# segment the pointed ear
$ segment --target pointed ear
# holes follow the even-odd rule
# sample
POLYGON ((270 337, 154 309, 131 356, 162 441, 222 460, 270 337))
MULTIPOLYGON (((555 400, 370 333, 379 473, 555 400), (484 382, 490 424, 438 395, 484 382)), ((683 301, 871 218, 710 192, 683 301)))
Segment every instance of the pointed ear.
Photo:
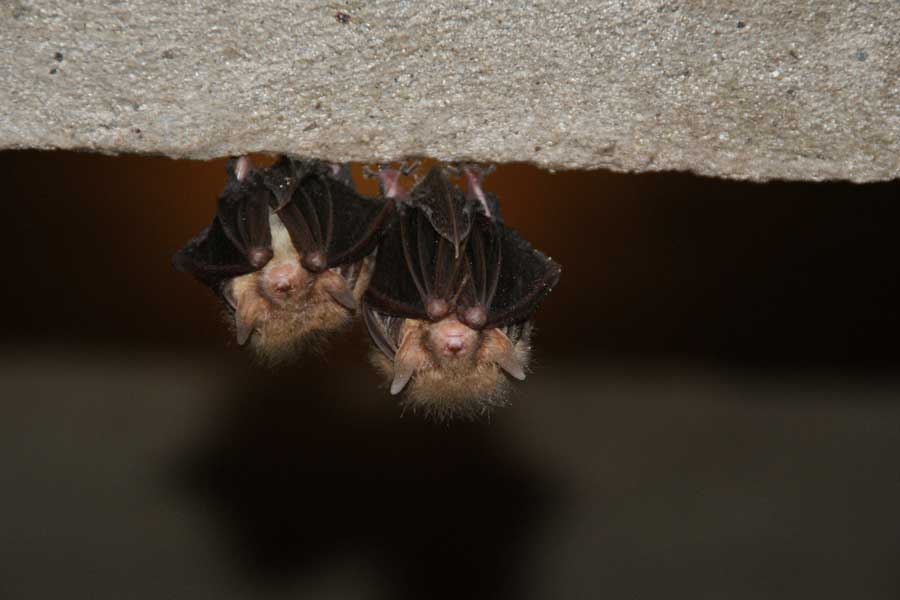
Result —
POLYGON ((351 311, 355 311, 357 307, 357 303, 347 282, 342 275, 333 271, 327 271, 320 275, 321 286, 337 303, 351 311))
POLYGON ((485 332, 488 337, 488 341, 491 347, 491 354, 490 358, 511 376, 520 381, 525 380, 526 376, 523 365, 515 353, 515 349, 512 343, 505 333, 500 330, 495 328, 485 332))
POLYGON ((231 279, 226 282, 222 288, 222 296, 223 298, 232 310, 236 310, 238 305, 235 289, 235 280, 231 279))
POLYGON ((391 395, 397 395, 404 389, 422 362, 421 348, 419 346, 420 337, 417 332, 410 332, 404 338, 398 350, 394 360, 394 375, 390 390, 391 395))
POLYGON ((247 342, 256 328, 263 319, 265 308, 265 302, 262 298, 256 297, 249 297, 248 293, 239 299, 235 311, 235 321, 238 344, 242 346, 247 342))

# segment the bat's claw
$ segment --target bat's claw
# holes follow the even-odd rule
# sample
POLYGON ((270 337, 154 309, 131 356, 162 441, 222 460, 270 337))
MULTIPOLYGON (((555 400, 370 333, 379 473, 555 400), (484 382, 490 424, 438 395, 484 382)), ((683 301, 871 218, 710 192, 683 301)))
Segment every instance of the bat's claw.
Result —
POLYGON ((488 165, 483 167, 473 163, 459 163, 456 167, 460 171, 466 182, 466 196, 469 201, 479 201, 485 215, 490 218, 494 216, 483 188, 483 181, 486 176, 494 172, 496 168, 495 165, 488 165))
POLYGON ((421 160, 416 160, 410 162, 406 161, 402 162, 400 166, 400 171, 404 176, 408 176, 414 173, 418 168, 421 164, 421 160))
POLYGON ((363 175, 368 178, 379 178, 381 192, 383 197, 399 200, 403 200, 408 196, 408 192, 401 184, 402 177, 409 176, 418 168, 420 161, 414 161, 410 163, 404 161, 397 167, 393 167, 389 164, 379 164, 377 169, 372 169, 367 166, 363 167, 363 175))
POLYGON ((422 163, 419 159, 414 161, 401 161, 397 167, 392 167, 392 163, 380 163, 374 169, 367 165, 363 165, 363 175, 367 178, 376 178, 381 177, 383 172, 388 171, 396 171, 404 176, 408 176, 414 173, 422 163))
POLYGON ((349 164, 333 163, 329 162, 324 164, 326 174, 333 179, 338 181, 351 188, 355 188, 353 181, 349 164))

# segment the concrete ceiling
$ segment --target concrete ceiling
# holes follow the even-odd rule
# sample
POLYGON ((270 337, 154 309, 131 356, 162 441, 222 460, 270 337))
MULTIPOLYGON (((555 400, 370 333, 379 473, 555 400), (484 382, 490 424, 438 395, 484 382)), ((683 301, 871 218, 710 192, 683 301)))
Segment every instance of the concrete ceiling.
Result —
POLYGON ((0 6, 0 148, 70 148, 109 153, 145 153, 202 159, 251 152, 279 152, 344 161, 378 162, 413 157, 494 162, 526 162, 553 169, 605 168, 620 171, 685 170, 707 175, 750 180, 886 180, 900 177, 900 2, 824 2, 820 0, 660 1, 395 1, 222 0, 163 3, 150 0, 12 0, 0 6))

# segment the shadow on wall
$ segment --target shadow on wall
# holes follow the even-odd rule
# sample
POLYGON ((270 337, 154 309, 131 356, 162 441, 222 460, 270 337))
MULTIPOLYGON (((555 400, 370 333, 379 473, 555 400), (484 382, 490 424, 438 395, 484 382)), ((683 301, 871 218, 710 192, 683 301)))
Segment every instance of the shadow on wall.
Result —
POLYGON ((555 489, 489 422, 437 426, 409 415, 399 419, 395 403, 382 397, 376 406, 372 390, 336 385, 331 376, 315 376, 306 368, 305 372, 255 380, 233 394, 226 404, 223 427, 207 443, 190 455, 181 471, 180 485, 201 500, 219 520, 242 569, 261 585, 287 584, 351 556, 374 568, 385 598, 460 598, 523 597, 524 560, 561 489, 555 489))

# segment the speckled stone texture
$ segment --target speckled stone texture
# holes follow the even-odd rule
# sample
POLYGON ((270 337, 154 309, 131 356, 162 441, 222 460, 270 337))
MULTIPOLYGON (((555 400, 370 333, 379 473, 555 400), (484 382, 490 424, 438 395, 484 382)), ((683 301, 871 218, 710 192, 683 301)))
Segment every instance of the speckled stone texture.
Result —
POLYGON ((900 177, 900 2, 893 0, 862 2, 809 0, 567 1, 378 1, 239 0, 197 1, 3 0, 0 4, 0 148, 71 148, 111 153, 146 153, 203 158, 259 151, 368 162, 414 157, 495 162, 523 161, 554 169, 599 168, 627 171, 682 170, 728 178, 874 181, 900 177))

